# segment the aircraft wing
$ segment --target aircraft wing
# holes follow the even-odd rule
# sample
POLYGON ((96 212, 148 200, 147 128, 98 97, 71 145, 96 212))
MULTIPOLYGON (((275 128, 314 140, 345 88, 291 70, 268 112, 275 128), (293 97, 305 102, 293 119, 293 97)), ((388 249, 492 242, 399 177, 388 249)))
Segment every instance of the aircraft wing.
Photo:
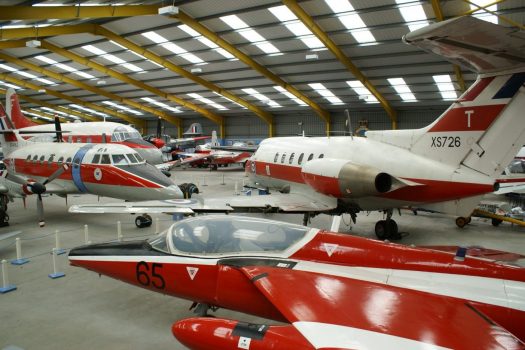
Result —
MULTIPOLYGON (((317 349, 429 349, 437 350, 467 348, 478 349, 524 349, 524 344, 506 330, 496 324, 473 305, 464 300, 431 294, 393 286, 373 279, 363 280, 366 270, 354 276, 340 277, 331 274, 342 268, 332 265, 327 270, 330 274, 314 272, 315 268, 301 267, 302 261, 294 265, 281 263, 282 268, 269 266, 243 266, 242 262, 230 262, 235 267, 239 268, 254 285, 309 342, 317 349)), ((388 281, 397 279, 393 274, 388 281)), ((229 264, 225 259, 224 264, 229 264)))
POLYGON ((216 150, 220 150, 236 152, 243 152, 254 153, 257 151, 258 147, 257 145, 249 146, 251 145, 247 145, 245 146, 211 146, 211 149, 216 150))
POLYGON ((337 200, 331 197, 319 195, 320 196, 310 196, 300 193, 290 193, 286 194, 278 193, 273 194, 248 196, 226 196, 208 197, 204 198, 198 195, 194 195, 191 199, 170 200, 160 201, 126 202, 99 204, 73 205, 69 208, 69 212, 76 213, 187 213, 200 212, 204 213, 209 212, 244 212, 257 211, 262 212, 269 211, 296 212, 298 213, 316 211, 328 211, 337 207, 337 200))

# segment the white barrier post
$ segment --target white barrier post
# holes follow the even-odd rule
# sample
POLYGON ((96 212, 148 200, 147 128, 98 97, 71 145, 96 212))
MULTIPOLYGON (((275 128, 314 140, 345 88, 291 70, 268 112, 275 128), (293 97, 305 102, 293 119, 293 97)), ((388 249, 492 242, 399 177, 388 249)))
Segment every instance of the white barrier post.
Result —
POLYGON ((85 223, 84 228, 85 244, 89 244, 90 243, 89 238, 89 231, 87 223, 86 225, 85 223))
POLYGON ((121 222, 119 221, 117 221, 117 239, 118 241, 122 241, 123 238, 122 233, 121 226, 121 222))
POLYGON ((222 181, 221 185, 225 185, 225 180, 224 182, 225 177, 223 173, 222 175, 222 181))
POLYGON ((66 252, 65 249, 61 249, 60 246, 60 235, 58 230, 56 230, 55 233, 55 238, 56 244, 55 246, 56 250, 56 254, 59 255, 64 254, 66 252))
POLYGON ((49 274, 48 273, 48 277, 55 279, 66 276, 64 272, 58 272, 57 269, 57 265, 56 261, 57 255, 57 248, 53 248, 52 253, 52 257, 53 273, 49 274))
POLYGON ((235 182, 234 191, 234 195, 239 195, 238 186, 238 181, 235 182))
POLYGON ((15 240, 16 246, 16 252, 17 258, 13 260, 11 260, 11 264, 16 265, 22 265, 30 261, 28 260, 30 259, 24 258, 22 256, 21 240, 18 236, 15 240))
POLYGON ((206 177, 203 177, 203 182, 202 186, 207 186, 206 181, 206 177))
POLYGON ((13 284, 9 284, 8 277, 7 261, 3 259, 1 263, 2 267, 2 286, 0 289, 0 293, 4 294, 11 291, 16 290, 16 286, 13 284))

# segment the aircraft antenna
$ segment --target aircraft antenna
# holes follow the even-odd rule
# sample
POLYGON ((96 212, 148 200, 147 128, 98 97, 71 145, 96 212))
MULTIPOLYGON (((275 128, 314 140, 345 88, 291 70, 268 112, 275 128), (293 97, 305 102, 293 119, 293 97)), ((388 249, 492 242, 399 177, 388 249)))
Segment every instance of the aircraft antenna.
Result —
POLYGON ((348 109, 345 109, 345 114, 347 119, 346 120, 346 125, 348 128, 349 134, 352 140, 353 140, 353 135, 351 121, 350 115, 348 109))

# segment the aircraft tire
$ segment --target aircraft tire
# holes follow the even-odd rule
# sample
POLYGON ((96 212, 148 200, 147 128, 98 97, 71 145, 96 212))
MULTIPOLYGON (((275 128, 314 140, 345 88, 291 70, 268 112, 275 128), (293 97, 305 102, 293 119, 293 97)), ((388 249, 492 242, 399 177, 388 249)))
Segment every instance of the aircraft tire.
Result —
POLYGON ((455 222, 458 227, 461 228, 465 227, 467 225, 468 221, 465 217, 459 217, 457 218, 456 218, 455 222))
POLYGON ((395 239, 401 239, 401 237, 398 230, 398 226, 395 220, 394 220, 391 219, 386 221, 386 227, 388 231, 388 238, 395 239))
POLYGON ((384 240, 390 238, 390 237, 387 225, 386 220, 378 220, 380 221, 376 222, 375 228, 375 232, 376 236, 379 240, 384 240))
POLYGON ((135 225, 139 228, 143 228, 148 227, 152 225, 152 218, 148 214, 144 214, 141 216, 137 216, 135 219, 135 225))
POLYGON ((492 218, 491 222, 493 226, 497 227, 498 226, 503 222, 503 220, 494 218, 492 218))

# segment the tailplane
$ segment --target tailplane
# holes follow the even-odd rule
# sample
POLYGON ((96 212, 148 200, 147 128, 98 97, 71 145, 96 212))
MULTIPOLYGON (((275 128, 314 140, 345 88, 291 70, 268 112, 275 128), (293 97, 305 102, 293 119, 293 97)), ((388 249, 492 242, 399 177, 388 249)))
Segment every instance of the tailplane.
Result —
POLYGON ((192 123, 190 126, 183 134, 184 137, 200 136, 202 135, 203 131, 202 127, 200 123, 192 123))
POLYGON ((16 129, 15 131, 11 122, 7 116, 4 108, 0 103, 0 144, 5 157, 7 158, 12 151, 27 143, 27 141, 23 140, 16 129))
POLYGON ((37 125, 39 124, 33 122, 24 116, 20 107, 18 96, 13 88, 9 88, 6 93, 6 106, 7 114, 14 126, 14 127, 18 129, 37 125))
POLYGON ((445 164, 459 167, 463 166, 493 178, 497 177, 510 162, 525 142, 525 120, 523 112, 525 108, 525 36, 517 31, 471 17, 461 17, 428 26, 407 34, 404 38, 406 42, 437 54, 478 73, 477 81, 459 98, 433 123, 423 129, 367 132, 367 136, 373 139, 408 149, 412 152, 445 164))

